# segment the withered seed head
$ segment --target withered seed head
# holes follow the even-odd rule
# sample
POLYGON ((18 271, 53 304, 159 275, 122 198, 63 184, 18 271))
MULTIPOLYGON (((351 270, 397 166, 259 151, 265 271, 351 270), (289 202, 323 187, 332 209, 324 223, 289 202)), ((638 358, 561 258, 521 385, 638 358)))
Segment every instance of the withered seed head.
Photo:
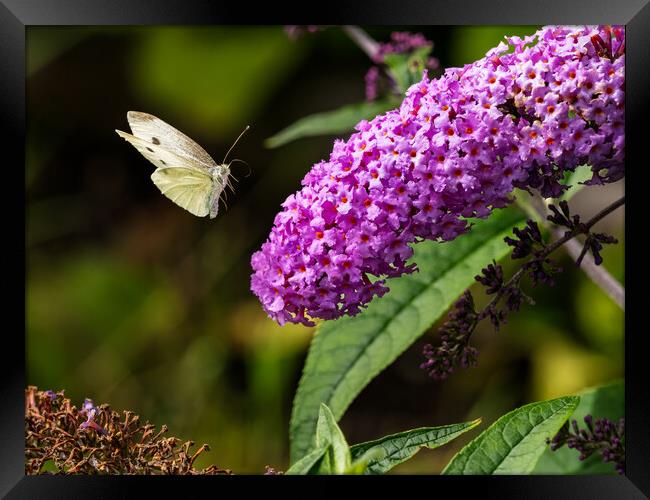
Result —
POLYGON ((151 474, 202 475, 233 474, 229 469, 222 469, 212 465, 204 469, 196 469, 193 464, 198 456, 209 449, 206 444, 191 454, 192 441, 183 441, 174 437, 162 437, 168 430, 164 424, 157 433, 155 426, 147 422, 141 426, 139 416, 130 411, 115 412, 106 404, 96 406, 88 399, 80 410, 65 397, 64 392, 41 391, 30 385, 25 392, 26 404, 25 424, 26 440, 25 444, 26 462, 25 471, 27 475, 52 473, 59 474, 151 474), (42 470, 48 462, 47 471, 42 470))

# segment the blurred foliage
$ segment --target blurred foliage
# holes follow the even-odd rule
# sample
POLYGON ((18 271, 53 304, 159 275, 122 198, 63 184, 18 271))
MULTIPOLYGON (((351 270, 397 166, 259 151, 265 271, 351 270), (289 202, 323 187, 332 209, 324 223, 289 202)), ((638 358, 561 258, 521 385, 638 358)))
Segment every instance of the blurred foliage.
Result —
MULTIPOLYGON (((347 137, 344 133, 301 139, 272 150, 264 148, 264 140, 305 116, 363 101, 364 75, 371 62, 341 31, 333 27, 291 43, 279 27, 144 27, 116 28, 28 27, 27 34, 29 77, 27 83, 26 247, 27 257, 27 382, 43 389, 64 389, 75 405, 87 397, 144 415, 155 425, 169 424, 171 434, 212 446, 195 464, 199 468, 215 462, 238 473, 262 473, 266 464, 285 471, 289 460, 288 426, 291 404, 312 331, 300 326, 280 327, 268 319, 249 290, 250 256, 266 238, 281 202, 295 190, 311 165, 330 154, 333 137, 347 137), (233 155, 246 161, 252 169, 235 165, 236 193, 228 199, 229 209, 212 221, 193 217, 160 195, 149 178, 153 167, 114 134, 125 127, 127 110, 153 112, 192 137, 219 161, 245 123, 252 127, 233 155)), ((443 383, 433 382, 420 369, 422 344, 435 340, 436 325, 373 381, 354 402, 339 425, 352 444, 413 428, 483 418, 484 425, 522 404, 567 394, 623 375, 623 313, 566 258, 556 288, 531 290, 538 305, 524 308, 497 334, 488 327, 476 332, 481 355, 478 367, 460 372, 443 383)), ((392 30, 422 31, 435 45, 432 53, 444 67, 461 65, 480 57, 504 35, 532 33, 532 27, 381 27, 368 27, 370 35, 384 42, 392 30)), ((437 473, 470 438, 464 435, 438 450, 421 452, 396 470, 405 473, 437 473)), ((620 280, 624 274, 623 211, 601 223, 623 243, 604 249, 605 266, 620 280)), ((572 202, 575 212, 589 214, 621 194, 620 184, 583 189, 572 202)))
POLYGON ((541 26, 532 25, 518 26, 514 25, 509 27, 497 26, 469 26, 459 27, 453 30, 451 35, 447 41, 451 52, 451 56, 454 61, 453 66, 461 66, 472 62, 485 56, 486 52, 497 45, 504 40, 504 36, 512 36, 516 35, 522 37, 535 33, 541 26))
POLYGON ((389 73, 401 91, 406 92, 412 85, 421 81, 423 72, 426 66, 426 63, 430 55, 431 47, 422 47, 415 50, 410 54, 389 53, 383 56, 386 65, 389 73))
POLYGON ((241 129, 251 118, 259 116, 260 108, 283 80, 294 70, 304 46, 290 41, 283 31, 275 27, 232 27, 217 29, 206 27, 157 27, 143 31, 142 42, 133 54, 130 62, 134 77, 132 82, 134 95, 141 99, 146 108, 164 103, 164 110, 172 117, 189 117, 197 128, 211 130, 215 134, 230 130, 221 128, 235 123, 241 129))
POLYGON ((266 140, 265 144, 270 148, 278 147, 300 138, 328 134, 341 134, 352 131, 361 120, 370 120, 374 117, 398 106, 400 101, 395 99, 388 99, 379 101, 364 102, 347 105, 335 110, 315 114, 304 117, 266 140))
POLYGON ((82 27, 69 27, 64 30, 54 27, 40 27, 37 29, 29 29, 29 36, 27 40, 27 51, 26 58, 27 74, 32 75, 51 62, 75 45, 81 42, 93 32, 94 28, 82 27))

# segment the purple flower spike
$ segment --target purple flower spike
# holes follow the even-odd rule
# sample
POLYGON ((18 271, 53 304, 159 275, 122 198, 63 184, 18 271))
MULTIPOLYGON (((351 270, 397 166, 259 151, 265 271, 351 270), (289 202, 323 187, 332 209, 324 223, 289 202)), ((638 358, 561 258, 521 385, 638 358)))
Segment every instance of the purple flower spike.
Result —
POLYGON ((591 164, 594 173, 590 183, 614 182, 624 176, 624 28, 549 26, 526 38, 509 37, 480 60, 460 68, 449 68, 439 79, 429 80, 427 76, 408 90, 400 108, 360 123, 348 141, 337 140, 328 161, 316 163, 302 181, 302 189, 285 200, 267 242, 252 257, 251 290, 257 295, 268 315, 279 323, 291 322, 313 325, 312 318, 332 319, 358 313, 374 298, 388 292, 384 279, 413 272, 417 265, 407 263, 413 252, 411 244, 422 239, 448 241, 468 230, 466 217, 487 217, 494 208, 502 208, 513 201, 511 194, 515 187, 539 189, 544 197, 558 197, 565 188, 558 182, 578 165, 591 164))

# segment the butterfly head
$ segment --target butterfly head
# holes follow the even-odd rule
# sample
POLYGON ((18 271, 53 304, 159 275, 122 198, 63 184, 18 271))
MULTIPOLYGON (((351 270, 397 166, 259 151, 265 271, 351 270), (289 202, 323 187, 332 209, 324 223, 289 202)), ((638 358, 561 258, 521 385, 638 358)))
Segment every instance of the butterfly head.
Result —
POLYGON ((228 187, 234 192, 233 184, 230 181, 231 173, 230 166, 233 161, 242 161, 240 160, 233 160, 230 162, 226 163, 226 159, 239 140, 250 127, 246 126, 230 148, 226 154, 222 163, 211 168, 210 172, 213 182, 213 190, 210 199, 210 218, 214 218, 218 215, 219 202, 223 193, 225 196, 225 188, 228 187))
POLYGON ((230 175, 230 163, 226 164, 215 165, 217 166, 212 167, 211 172, 212 177, 215 182, 220 182, 227 183, 228 179, 230 175))

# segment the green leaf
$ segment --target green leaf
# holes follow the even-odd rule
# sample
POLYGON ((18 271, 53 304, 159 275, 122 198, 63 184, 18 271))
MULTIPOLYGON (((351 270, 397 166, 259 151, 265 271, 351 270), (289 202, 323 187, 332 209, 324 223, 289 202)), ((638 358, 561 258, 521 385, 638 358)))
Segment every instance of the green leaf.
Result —
POLYGON ((266 140, 265 145, 269 148, 275 148, 304 137, 312 136, 341 134, 352 130, 359 121, 366 119, 371 119, 378 115, 396 107, 399 101, 393 99, 387 99, 378 101, 357 103, 345 106, 335 110, 313 114, 302 118, 266 140))
POLYGON ((328 445, 316 448, 310 452, 301 459, 293 464, 285 473, 287 475, 306 475, 310 473, 323 457, 328 450, 329 446, 329 442, 328 445))
POLYGON ((399 464, 411 458, 423 447, 433 449, 445 444, 478 425, 482 420, 478 419, 473 421, 436 427, 430 427, 415 429, 391 435, 375 440, 351 446, 352 460, 360 460, 366 457, 367 468, 364 474, 383 474, 399 464))
MULTIPOLYGON (((553 452, 548 446, 532 472, 536 474, 616 474, 612 463, 603 462, 600 454, 595 454, 583 461, 578 460, 579 452, 565 446, 553 452)), ((596 418, 606 418, 615 421, 624 416, 624 385, 622 380, 614 383, 594 388, 585 389, 579 393, 580 403, 573 414, 571 418, 577 420, 579 424, 584 425, 583 417, 589 414, 596 418)))
POLYGON ((353 462, 352 464, 345 472, 346 475, 363 475, 367 468, 369 461, 371 457, 364 455, 359 459, 353 462))
POLYGON ((326 452, 319 467, 317 468, 316 473, 321 474, 343 474, 351 467, 351 456, 348 444, 331 411, 325 404, 321 404, 316 430, 315 441, 315 445, 317 449, 327 447, 326 452))
POLYGON ((410 54, 386 54, 383 61, 386 65, 389 73, 399 88, 400 93, 404 93, 412 85, 422 79, 422 71, 424 70, 427 59, 431 51, 431 47, 421 47, 410 54))
POLYGON ((389 280, 390 291, 383 297, 374 299, 365 311, 354 317, 345 317, 321 324, 312 340, 301 380, 294 399, 290 429, 292 463, 305 455, 311 447, 321 402, 327 404, 336 419, 340 418, 353 400, 369 382, 423 334, 449 307, 465 289, 474 282, 474 276, 493 259, 498 260, 507 254, 509 248, 502 239, 510 233, 513 226, 524 219, 524 213, 512 207, 497 211, 488 219, 478 221, 470 232, 450 242, 443 243, 428 241, 416 245, 413 260, 418 264, 420 271, 413 274, 389 280))
POLYGON ((546 439, 554 436, 577 407, 580 401, 579 396, 569 396, 530 404, 519 408, 503 416, 456 454, 441 474, 454 475, 493 474, 527 474, 532 472, 539 458, 546 449, 546 439))
POLYGON ((564 184, 570 186, 563 194, 561 198, 563 200, 568 200, 584 187, 582 183, 592 178, 593 173, 589 165, 583 165, 576 167, 575 171, 567 173, 567 174, 564 180, 564 184))

